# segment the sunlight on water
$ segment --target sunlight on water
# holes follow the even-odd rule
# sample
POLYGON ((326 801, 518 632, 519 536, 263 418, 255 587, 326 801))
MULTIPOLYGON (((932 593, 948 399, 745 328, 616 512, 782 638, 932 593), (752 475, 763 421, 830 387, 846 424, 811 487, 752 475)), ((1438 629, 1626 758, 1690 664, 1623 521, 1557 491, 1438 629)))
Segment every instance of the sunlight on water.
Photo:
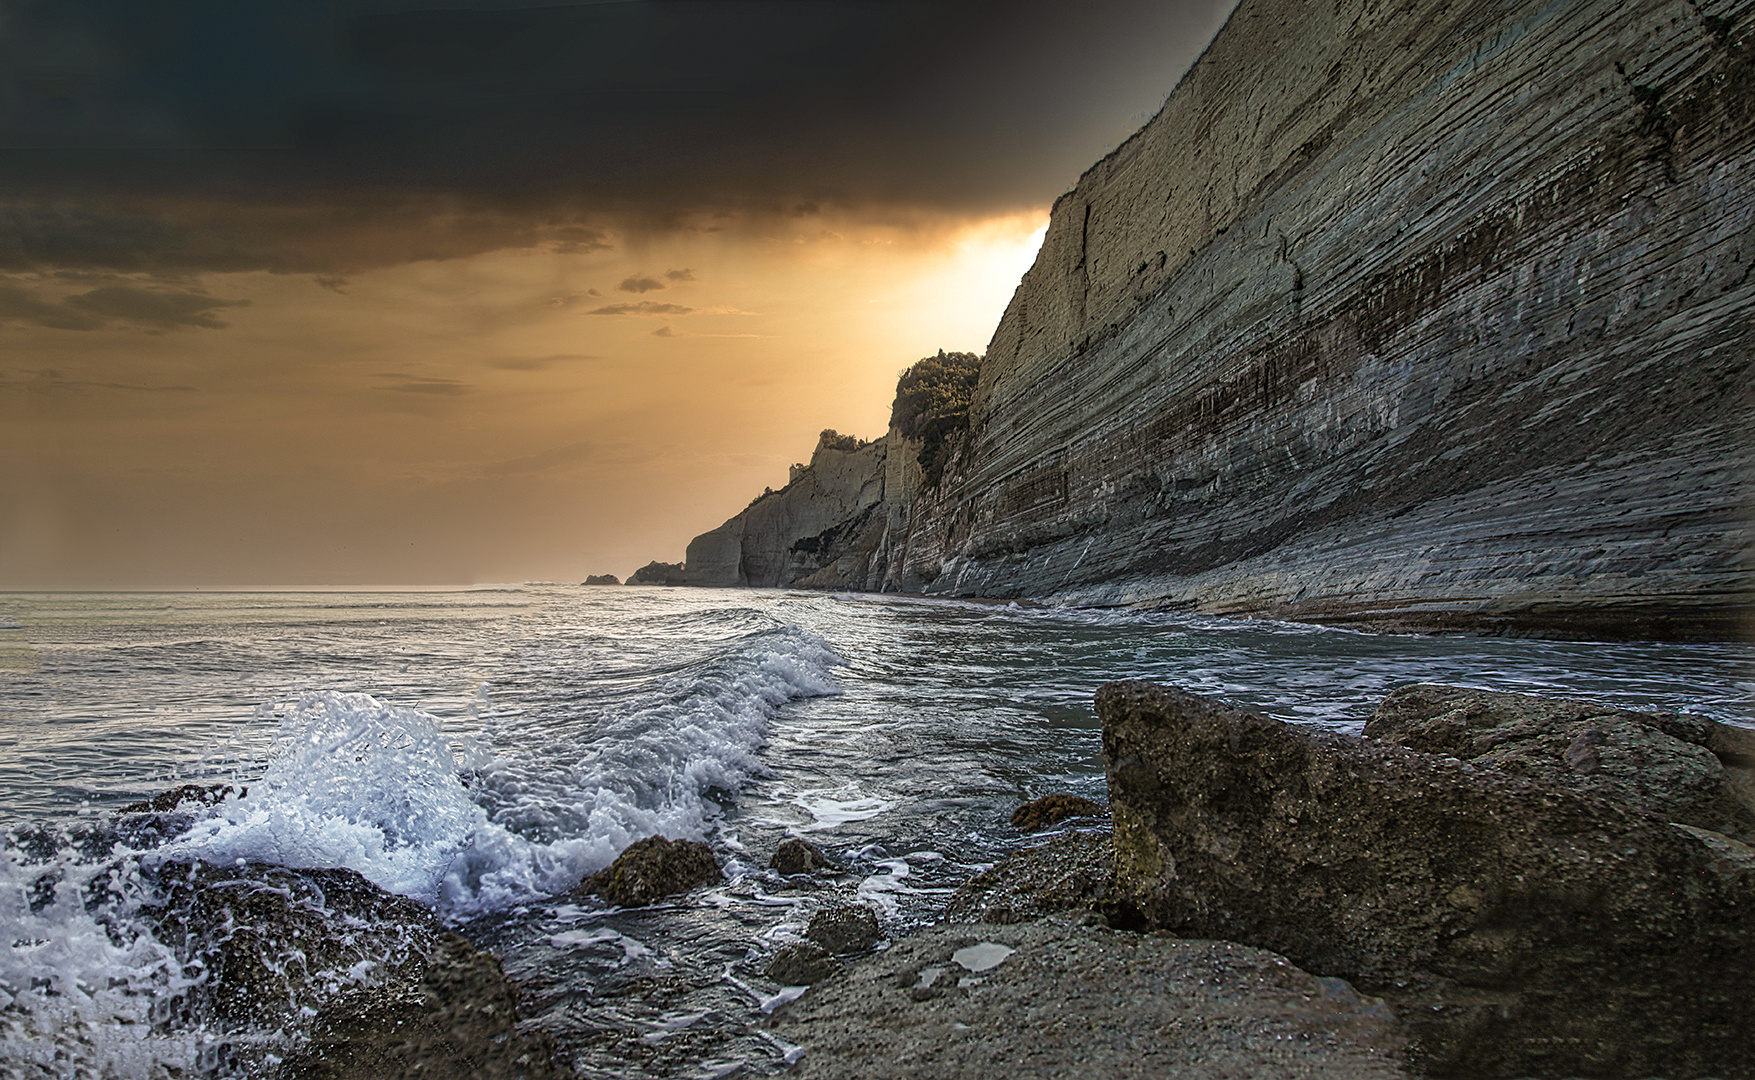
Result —
POLYGON ((521 590, 200 595, 41 594, 0 597, 0 796, 14 815, 0 851, 0 1057, 33 1076, 247 1075, 262 1060, 234 1047, 282 1036, 203 1013, 204 980, 181 943, 157 940, 142 913, 160 900, 163 868, 186 864, 352 868, 383 888, 416 899, 500 957, 525 990, 525 1008, 586 1076, 771 1074, 797 1055, 753 1026, 785 993, 762 975, 768 959, 826 905, 862 901, 880 912, 887 935, 933 920, 956 885, 1021 842, 1005 820, 1019 801, 1057 790, 1104 797, 1094 689, 1114 677, 1158 680, 1297 722, 1355 731, 1392 687, 1415 680, 1572 695, 1637 709, 1686 709, 1748 723, 1755 691, 1749 648, 1730 644, 1660 645, 1371 635, 1262 621, 801 593, 533 586, 521 590), (618 911, 568 891, 632 840, 656 834, 709 840, 728 874, 725 883, 648 909, 618 911), (190 781, 245 789, 145 829, 116 813, 124 804, 190 781), (842 869, 819 879, 787 880, 763 868, 785 836, 809 836, 842 869))

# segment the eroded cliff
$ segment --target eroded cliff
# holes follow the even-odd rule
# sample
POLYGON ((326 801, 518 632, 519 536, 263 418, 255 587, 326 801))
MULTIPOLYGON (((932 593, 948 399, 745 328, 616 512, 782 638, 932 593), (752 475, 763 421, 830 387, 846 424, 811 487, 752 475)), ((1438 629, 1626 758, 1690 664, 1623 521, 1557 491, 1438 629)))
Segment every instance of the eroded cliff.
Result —
MULTIPOLYGON (((740 581, 1159 605, 1365 623, 1704 637, 1745 634, 1752 597, 1750 428, 1755 416, 1755 65, 1749 30, 1755 0, 1408 0, 1245 0, 1157 116, 1056 203, 1046 238, 990 343, 964 434, 950 441, 937 484, 926 484, 909 453, 872 451, 883 489, 836 525, 850 563, 815 552, 796 576, 742 573, 740 581)), ((752 542, 747 510, 739 565, 793 563, 752 542)))

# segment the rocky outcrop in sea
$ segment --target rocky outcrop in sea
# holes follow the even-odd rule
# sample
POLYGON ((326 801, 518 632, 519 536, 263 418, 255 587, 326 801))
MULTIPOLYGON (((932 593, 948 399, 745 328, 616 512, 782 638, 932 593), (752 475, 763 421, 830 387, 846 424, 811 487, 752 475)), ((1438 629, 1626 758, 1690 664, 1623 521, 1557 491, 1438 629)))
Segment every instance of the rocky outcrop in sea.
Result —
POLYGON ((1749 632, 1755 412, 1755 90, 1749 0, 1418 1, 1389 8, 1368 1, 1246 0, 1153 119, 1057 200, 1042 248, 1003 316, 954 431, 897 425, 872 444, 823 446, 791 483, 690 545, 685 578, 695 584, 783 585, 1164 606, 1360 625, 1643 637, 1735 637, 1749 632))

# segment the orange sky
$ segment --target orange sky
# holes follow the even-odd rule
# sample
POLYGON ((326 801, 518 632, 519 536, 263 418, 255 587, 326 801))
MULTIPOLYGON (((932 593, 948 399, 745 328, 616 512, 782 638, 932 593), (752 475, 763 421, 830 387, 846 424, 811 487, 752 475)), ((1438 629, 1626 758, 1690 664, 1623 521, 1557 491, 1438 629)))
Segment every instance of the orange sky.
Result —
MULTIPOLYGON (((177 285, 227 302, 204 316, 215 325, 126 323, 82 332, 18 324, 0 332, 0 456, 11 463, 0 486, 8 513, 0 524, 0 588, 164 587, 579 580, 589 573, 626 574, 649 559, 680 560, 688 539, 738 511, 765 486, 781 486, 825 426, 871 438, 883 433, 898 371, 936 349, 982 351, 1047 222, 1045 209, 1000 216, 871 224, 819 214, 607 238, 607 249, 566 253, 551 246, 392 266, 333 280, 260 272, 198 275, 177 285)), ((42 305, 87 291, 88 284, 42 279, 28 291, 42 305)))
POLYGON ((333 0, 329 3, 57 0, 12 10, 0 42, 0 590, 452 584, 584 578, 682 558, 689 539, 720 524, 810 453, 824 427, 869 438, 883 434, 898 372, 937 349, 983 352, 1060 192, 1152 115, 1228 15, 1232 0, 863 0, 547 0, 333 0))

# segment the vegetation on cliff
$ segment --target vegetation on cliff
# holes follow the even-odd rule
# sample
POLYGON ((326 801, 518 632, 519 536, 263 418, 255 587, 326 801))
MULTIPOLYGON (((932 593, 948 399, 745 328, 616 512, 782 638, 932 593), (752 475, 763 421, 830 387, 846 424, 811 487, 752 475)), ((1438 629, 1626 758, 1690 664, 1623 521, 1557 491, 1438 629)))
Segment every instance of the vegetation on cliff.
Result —
POLYGON ((924 358, 903 372, 899 379, 891 417, 891 427, 906 437, 920 439, 924 442, 917 459, 924 471, 926 487, 936 487, 944 472, 946 442, 952 434, 968 429, 970 404, 983 358, 975 354, 940 350, 936 356, 924 358))

